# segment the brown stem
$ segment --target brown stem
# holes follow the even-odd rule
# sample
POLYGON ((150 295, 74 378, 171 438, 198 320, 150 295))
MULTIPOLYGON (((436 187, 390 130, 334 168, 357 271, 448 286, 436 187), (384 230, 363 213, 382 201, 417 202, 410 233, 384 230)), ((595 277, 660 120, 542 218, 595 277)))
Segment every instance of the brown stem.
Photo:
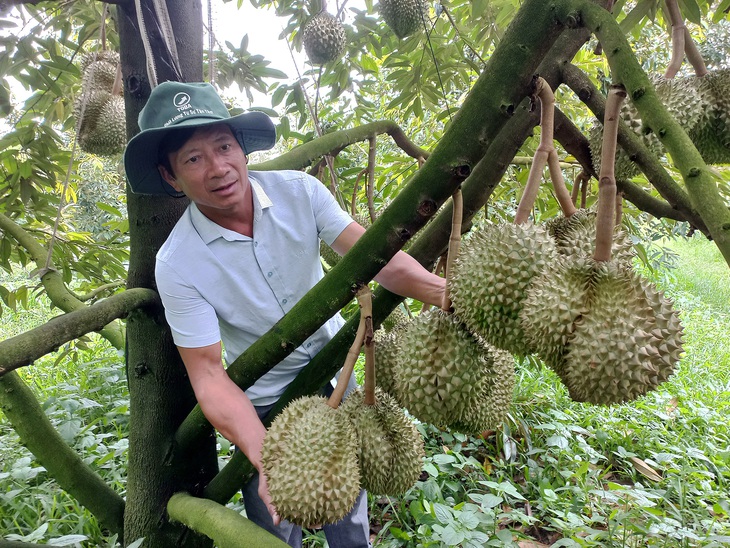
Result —
MULTIPOLYGON (((440 256, 438 261, 434 270, 434 275, 439 276, 445 271, 448 252, 440 256)), ((420 312, 422 313, 430 309, 431 305, 428 303, 423 303, 420 312)))
POLYGON ((354 217, 357 212, 357 194, 361 178, 367 173, 367 168, 364 168, 358 173, 352 194, 351 201, 351 213, 354 217))
POLYGON ((343 398, 366 335, 368 317, 372 319, 372 305, 371 292, 368 286, 364 285, 357 293, 357 298, 360 308, 360 321, 355 339, 348 352, 344 363, 339 375, 337 384, 335 388, 327 402, 329 406, 335 409, 338 407, 343 398))
POLYGON ((582 182, 581 187, 581 203, 580 207, 585 208, 587 203, 587 199, 588 185, 590 181, 590 177, 586 177, 582 182))
MULTIPOLYGON (((445 267, 445 277, 447 281, 447 287, 453 268, 454 262, 459 253, 461 238, 461 230, 463 215, 463 196, 459 187, 452 195, 453 208, 452 217, 452 225, 445 267)), ((448 289, 444 291, 441 309, 447 313, 451 307, 451 300, 448 289)))
POLYGON ((375 394, 376 379, 375 360, 375 348, 373 330, 372 316, 367 316, 365 322, 366 322, 364 339, 365 355, 364 401, 364 405, 375 405, 376 401, 375 394))
POLYGON ((672 51, 672 55, 671 60, 665 72, 665 78, 670 79, 676 75, 680 68, 683 61, 685 46, 685 33, 686 27, 678 6, 677 0, 666 0, 665 3, 670 20, 672 31, 671 35, 672 51))
POLYGON ((367 189, 366 192, 368 209, 371 221, 375 222, 376 217, 373 198, 374 193, 375 175, 376 151, 376 136, 374 135, 369 138, 368 167, 367 189))
POLYGON ((575 177, 573 185, 571 195, 571 200, 574 205, 577 205, 577 201, 581 188, 585 183, 586 180, 590 178, 590 175, 584 171, 582 171, 575 177))
POLYGON ((697 77, 701 77, 708 74, 708 70, 700 52, 694 40, 691 36, 688 29, 685 28, 685 52, 687 59, 693 67, 697 77))
POLYGON ((619 226, 622 222, 623 206, 623 198, 624 196, 622 192, 617 192, 616 196, 615 209, 615 226, 619 226))
POLYGON ((596 246, 594 256, 595 261, 610 261, 613 239, 613 231, 615 219, 616 186, 614 170, 617 142, 619 115, 620 106, 626 96, 626 90, 621 86, 612 86, 607 97, 604 121, 604 128, 600 171, 599 178, 598 207, 596 225, 596 246))
POLYGON ((548 157, 548 163, 549 171, 556 197, 565 217, 570 217, 577 211, 570 194, 566 186, 557 154, 557 151, 553 148, 548 157))
POLYGON ((540 143, 535 153, 524 192, 520 200, 514 222, 519 225, 528 220, 537 195, 545 166, 547 164, 550 151, 554 150, 553 139, 554 115, 554 96, 550 87, 544 79, 538 77, 535 84, 535 95, 539 98, 541 106, 541 134, 540 143))

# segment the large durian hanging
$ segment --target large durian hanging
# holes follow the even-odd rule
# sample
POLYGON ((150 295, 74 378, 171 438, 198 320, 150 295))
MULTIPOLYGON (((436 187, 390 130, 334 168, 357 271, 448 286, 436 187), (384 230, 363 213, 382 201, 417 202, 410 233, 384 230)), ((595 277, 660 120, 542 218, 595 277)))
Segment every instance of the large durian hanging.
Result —
POLYGON ((640 279, 626 262, 612 258, 615 193, 613 163, 619 106, 625 92, 614 87, 609 94, 604 129, 603 157, 599 185, 599 208, 597 214, 596 245, 593 257, 582 254, 562 255, 531 284, 521 314, 525 333, 546 363, 559 375, 574 400, 600 404, 610 404, 632 400, 654 389, 671 375, 682 353, 682 328, 671 302, 650 284, 640 279))
POLYGON ((341 57, 345 49, 345 30, 340 20, 323 9, 308 21, 303 28, 303 45, 308 58, 312 64, 321 65, 337 60, 341 57))
POLYGON ((520 202, 514 224, 508 223, 490 226, 475 234, 465 242, 454 268, 454 276, 449 280, 455 314, 472 331, 482 337, 490 344, 514 354, 522 356, 531 354, 534 350, 525 337, 519 315, 524 297, 532 279, 554 260, 557 254, 554 241, 543 227, 537 226, 527 220, 536 196, 549 151, 553 150, 552 111, 549 101, 554 99, 548 84, 540 77, 536 83, 536 92, 542 104, 541 115, 541 141, 532 164, 526 187, 520 202))
POLYGON ((509 353, 493 347, 486 347, 484 354, 483 368, 469 402, 462 409, 459 415, 455 416, 448 425, 450 429, 473 435, 477 435, 487 430, 494 430, 502 424, 513 400, 513 393, 515 382, 515 370, 514 359, 509 353))
POLYGON ((404 38, 424 28, 424 22, 427 16, 428 4, 426 0, 379 0, 378 9, 381 16, 391 30, 395 33, 398 38, 404 38))
POLYGON ((81 61, 82 79, 81 94, 76 100, 74 106, 78 142, 81 149, 89 153, 106 156, 122 153, 127 141, 124 101, 120 95, 121 87, 118 75, 119 53, 106 50, 84 55, 81 61))
MULTIPOLYGON (((398 335, 401 351, 397 356, 395 367, 396 392, 399 400, 417 419, 442 427, 450 427, 453 423, 465 424, 464 418, 479 404, 478 399, 490 391, 499 396, 503 393, 511 395, 514 377, 495 369, 490 347, 479 337, 470 332, 457 314, 449 312, 452 303, 448 288, 442 306, 438 309, 424 311, 408 324, 405 330, 398 335), (492 384, 501 384, 502 388, 492 389, 492 384)), ((451 238, 446 265, 447 286, 451 278, 455 258, 459 253, 461 226, 461 196, 458 190, 453 197, 454 205, 451 238)), ((501 422, 508 409, 510 403, 500 396, 483 403, 491 408, 483 415, 496 422, 501 422)))
POLYGON ((360 492, 357 439, 350 423, 346 416, 329 405, 327 399, 320 397, 304 397, 291 402, 273 421, 266 434, 262 448, 262 464, 274 506, 281 518, 303 526, 334 523, 340 520, 352 509, 360 492))

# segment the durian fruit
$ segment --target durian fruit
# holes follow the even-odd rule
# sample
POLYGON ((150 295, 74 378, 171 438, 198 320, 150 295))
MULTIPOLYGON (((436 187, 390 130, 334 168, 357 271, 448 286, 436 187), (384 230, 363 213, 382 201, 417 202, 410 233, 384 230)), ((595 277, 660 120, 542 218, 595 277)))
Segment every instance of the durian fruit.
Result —
POLYGON ((423 439, 412 420, 408 418, 394 398, 376 387, 374 405, 366 405, 362 388, 347 397, 340 409, 350 420, 357 434, 359 442, 359 458, 362 487, 373 494, 396 496, 401 496, 416 483, 422 470, 425 453, 423 439))
POLYGON ((383 19, 390 29, 395 33, 398 38, 404 38, 424 28, 424 19, 427 13, 428 7, 426 0, 380 0, 378 9, 383 19))
MULTIPOLYGON (((704 77, 691 76, 668 79, 656 75, 651 78, 658 96, 667 109, 687 133, 706 162, 710 164, 730 163, 730 70, 725 69, 709 73, 704 77)), ((628 102, 621 107, 621 118, 633 131, 639 135, 646 146, 656 155, 661 156, 664 152, 664 148, 655 133, 645 128, 641 116, 632 103, 628 102)), ((616 179, 627 180, 638 173, 638 168, 623 150, 619 150, 615 163, 616 179)), ((602 129, 598 124, 591 129, 589 139, 592 158, 595 170, 599 172, 602 141, 602 129)))
POLYGON ((399 335, 401 350, 396 359, 396 392, 402 404, 419 420, 439 426, 446 426, 468 407, 479 383, 487 358, 484 345, 459 323, 456 315, 449 314, 440 309, 431 309, 420 314, 409 323, 407 329, 399 335))
POLYGON ((682 353, 682 327, 670 301, 646 281, 642 281, 626 264, 616 260, 599 262, 590 257, 581 256, 561 259, 534 281, 528 293, 522 313, 526 333, 548 365, 561 377, 573 400, 601 404, 619 403, 632 400, 654 389, 671 375, 682 353))
MULTIPOLYGON (((341 256, 328 245, 324 241, 320 241, 320 255, 330 267, 334 267, 338 263, 341 258, 341 256)), ((353 219, 366 229, 370 227, 372 223, 369 214, 363 213, 358 213, 353 215, 353 219)))
POLYGON ((388 315, 382 323, 382 327, 386 332, 397 331, 404 328, 411 319, 401 306, 398 306, 388 315))
POLYGON ((490 346, 485 352, 485 358, 480 378, 470 401, 461 412, 448 424, 449 428, 468 434, 477 435, 486 430, 493 430, 503 423, 512 402, 515 379, 514 358, 508 353, 490 346))
POLYGON ((77 122, 77 135, 79 146, 86 152, 101 155, 112 155, 122 152, 127 141, 124 102, 121 96, 113 94, 119 59, 119 53, 106 50, 84 55, 81 60, 82 80, 82 92, 75 102, 74 109, 77 122))
POLYGON ((273 502, 281 518, 303 526, 333 523, 341 519, 352 509, 360 491, 360 480, 357 451, 358 447, 356 436, 349 421, 345 415, 329 406, 326 399, 321 397, 304 397, 291 402, 273 421, 264 439, 262 450, 262 463, 273 502))
POLYGON ((504 224, 488 226, 465 240, 454 267, 454 274, 449 283, 455 314, 471 330, 496 347, 517 355, 528 355, 534 351, 525 339, 519 316, 524 296, 531 280, 545 268, 557 255, 555 243, 545 229, 527 222, 522 224, 504 224))
MULTIPOLYGON (((593 256, 596 233, 596 209, 579 209, 570 217, 562 216, 551 219, 545 223, 545 227, 555 242, 557 252, 562 255, 569 256, 576 254, 587 256, 593 256)), ((618 226, 614 229, 614 238, 612 252, 613 258, 631 263, 635 255, 632 243, 626 231, 618 226)))
POLYGON ((383 329, 379 329, 375 331, 374 336, 375 345, 377 350, 376 383, 381 390, 393 397, 400 402, 402 401, 397 391, 396 373, 398 357, 401 351, 401 343, 399 339, 401 335, 406 328, 407 324, 403 324, 402 326, 390 331, 383 329))
POLYGON ((527 293, 521 313, 525 335, 550 367, 556 371, 574 400, 599 404, 609 404, 630 401, 654 389, 671 375, 682 351, 682 332, 679 320, 669 301, 648 283, 639 279, 628 263, 612 257, 615 191, 612 160, 615 155, 617 115, 624 91, 615 87, 609 94, 606 110, 606 129, 604 137, 604 162, 600 178, 595 251, 592 257, 579 253, 560 255, 553 265, 534 279, 527 293))
POLYGON ((339 59, 343 53, 345 48, 345 31, 341 22, 334 16, 325 11, 321 11, 306 23, 303 30, 303 43, 305 51, 309 59, 312 64, 324 64, 339 59))
POLYGON ((93 95, 93 101, 87 102, 87 108, 84 113, 82 126, 78 134, 79 146, 86 152, 104 156, 108 156, 120 153, 124 150, 127 140, 124 101, 122 97, 109 94, 106 100, 101 105, 100 110, 97 103, 104 94, 98 93, 93 95))

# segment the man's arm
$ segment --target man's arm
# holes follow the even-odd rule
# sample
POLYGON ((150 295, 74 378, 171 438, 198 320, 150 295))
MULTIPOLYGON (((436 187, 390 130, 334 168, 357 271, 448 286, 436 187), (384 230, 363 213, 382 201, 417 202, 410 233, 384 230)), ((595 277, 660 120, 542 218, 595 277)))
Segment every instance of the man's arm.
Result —
MULTIPOLYGON (((375 278, 377 282, 390 291, 401 296, 413 298, 425 303, 441 307, 445 286, 445 279, 435 275, 427 270, 413 258, 403 251, 399 251, 378 274, 375 278)), ((356 222, 351 222, 335 240, 331 246, 339 255, 344 255, 364 233, 365 229, 356 222)))
POLYGON ((221 342, 211 345, 198 348, 188 348, 178 347, 198 402, 206 418, 223 436, 243 451, 253 465, 260 472, 259 494, 269 510, 275 524, 280 522, 269 493, 266 478, 262 471, 261 458, 261 449, 266 430, 260 421, 253 405, 243 391, 233 382, 225 371, 221 359, 221 342))

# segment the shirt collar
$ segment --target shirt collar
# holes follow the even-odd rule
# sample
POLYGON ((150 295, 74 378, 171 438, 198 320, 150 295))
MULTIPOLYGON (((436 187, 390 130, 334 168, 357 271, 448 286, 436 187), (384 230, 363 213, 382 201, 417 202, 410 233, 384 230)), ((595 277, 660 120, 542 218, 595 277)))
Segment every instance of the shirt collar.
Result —
MULTIPOLYGON (((210 220, 199 210, 194 202, 190 202, 189 210, 192 224, 206 245, 217 239, 222 237, 228 241, 244 241, 249 240, 251 238, 225 228, 210 220)), ((254 226, 262 218, 263 209, 273 206, 273 203, 259 183, 249 173, 249 180, 253 194, 254 216, 254 226)))

